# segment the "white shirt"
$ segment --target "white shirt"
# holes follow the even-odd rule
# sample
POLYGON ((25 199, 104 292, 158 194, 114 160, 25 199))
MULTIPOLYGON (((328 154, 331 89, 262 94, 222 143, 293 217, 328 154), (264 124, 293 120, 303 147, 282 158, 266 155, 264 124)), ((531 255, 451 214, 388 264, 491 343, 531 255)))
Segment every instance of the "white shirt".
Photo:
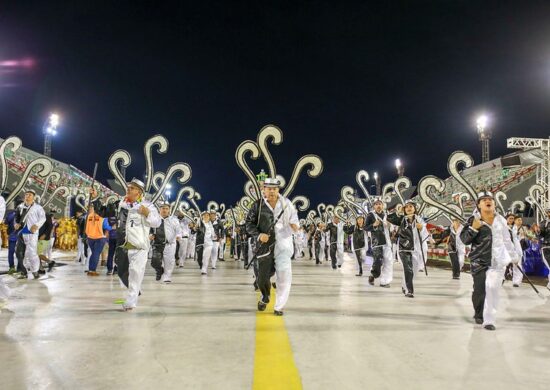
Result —
POLYGON ((4 220, 5 210, 6 212, 6 205, 5 200, 1 195, 0 197, 0 222, 4 220))
POLYGON ((180 222, 180 226, 182 237, 187 237, 187 239, 190 235, 189 220, 188 222, 187 218, 183 218, 180 222))
POLYGON ((275 240, 277 241, 292 238, 293 231, 289 224, 294 224, 299 227, 299 220, 296 209, 290 200, 279 194, 279 196, 274 209, 265 198, 264 202, 273 213, 274 219, 278 217, 284 208, 284 212, 278 220, 275 226, 275 240))
POLYGON ((182 234, 180 222, 175 216, 171 216, 164 218, 164 224, 165 238, 167 243, 174 244, 177 238, 181 238, 182 234))
POLYGON ((211 222, 209 222, 205 224, 201 220, 201 223, 203 223, 205 227, 204 241, 205 245, 207 242, 212 242, 212 241, 214 234, 214 230, 211 222))
MULTIPOLYGON (((33 225, 37 226, 39 230, 40 228, 46 221, 46 217, 44 209, 38 203, 34 202, 30 207, 27 213, 21 222, 30 230, 33 225)), ((25 207, 26 209, 25 203, 21 203, 18 207, 22 212, 25 207)), ((33 234, 38 234, 38 229, 37 231, 33 234)))

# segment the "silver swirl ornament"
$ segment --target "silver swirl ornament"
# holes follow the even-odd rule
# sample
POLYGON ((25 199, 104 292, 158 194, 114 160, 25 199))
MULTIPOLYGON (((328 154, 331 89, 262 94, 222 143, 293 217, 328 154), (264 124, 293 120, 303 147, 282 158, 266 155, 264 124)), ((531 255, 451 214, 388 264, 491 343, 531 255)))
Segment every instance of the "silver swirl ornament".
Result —
POLYGON ((459 165, 463 164, 465 168, 471 168, 474 164, 473 158, 468 154, 462 151, 455 151, 449 157, 447 166, 449 174, 460 184, 463 186, 473 199, 477 198, 476 192, 472 186, 466 181, 460 173, 458 169, 459 165))
POLYGON ((418 193, 420 197, 426 204, 434 207, 453 217, 457 218, 463 222, 465 222, 464 218, 458 213, 453 210, 446 205, 439 202, 431 197, 430 194, 431 190, 441 193, 445 190, 445 185, 444 181, 439 178, 432 175, 429 175, 424 177, 419 181, 418 186, 418 193))
POLYGON ((320 157, 316 155, 306 155, 299 159, 295 166, 288 185, 284 188, 283 195, 284 197, 288 197, 294 189, 296 185, 301 172, 309 166, 310 167, 307 171, 308 176, 312 178, 316 178, 322 173, 323 169, 323 163, 320 157))
POLYGON ((238 165, 254 187, 256 195, 254 198, 259 199, 261 196, 260 188, 257 182, 256 177, 246 161, 246 157, 249 153, 253 160, 256 160, 260 157, 261 153, 260 149, 256 143, 250 140, 246 140, 241 143, 237 148, 235 155, 235 158, 238 165))
POLYGON ((22 143, 21 139, 15 136, 10 136, 3 141, 0 145, 0 192, 6 189, 7 180, 9 168, 6 159, 6 152, 9 147, 14 154, 21 147, 22 143))
POLYGON ((410 189, 412 185, 411 180, 407 177, 404 176, 397 179, 394 184, 394 189, 397 195, 400 200, 401 204, 405 204, 406 199, 405 198, 405 193, 404 195, 405 190, 410 189))
POLYGON ((108 160, 108 166, 111 173, 117 182, 123 187, 124 191, 128 190, 127 189, 127 183, 119 167, 119 163, 122 168, 127 168, 131 163, 131 157, 129 153, 125 150, 120 149, 112 153, 108 160))
POLYGON ((499 191, 494 194, 494 197, 497 210, 502 214, 506 214, 506 210, 504 207, 502 202, 506 200, 507 200, 507 196, 503 191, 499 191))
POLYGON ((305 211, 309 209, 310 203, 309 199, 307 197, 300 195, 296 195, 291 201, 298 211, 305 211))
POLYGON ((283 134, 281 130, 277 126, 271 125, 267 125, 262 128, 258 134, 257 139, 257 144, 268 166, 269 173, 271 178, 277 177, 276 166, 268 147, 268 141, 275 145, 280 145, 283 140, 283 134))
POLYGON ((22 176, 20 180, 7 198, 5 203, 10 203, 20 192, 22 190, 28 179, 35 169, 36 168, 40 168, 36 174, 41 177, 44 178, 49 175, 53 168, 52 162, 48 158, 42 157, 38 157, 30 162, 27 166, 25 171, 22 176))
POLYGON ((392 199, 392 192, 393 192, 395 188, 394 183, 387 183, 382 187, 381 197, 383 201, 384 202, 388 204, 391 203, 392 199))
POLYGON ((525 211, 525 202, 518 200, 517 200, 513 202, 512 203, 510 207, 511 212, 515 214, 522 213, 525 211))
POLYGON ((163 135, 157 134, 147 140, 144 145, 144 153, 146 165, 146 174, 145 191, 150 192, 151 187, 153 180, 154 171, 153 160, 152 155, 154 146, 158 146, 157 153, 161 154, 165 154, 168 149, 168 141, 163 135))
POLYGON ((209 201, 207 204, 207 209, 210 213, 212 211, 217 213, 220 207, 218 203, 215 201, 209 201))
POLYGON ((356 182, 363 192, 367 201, 368 201, 370 207, 372 204, 371 197, 366 185, 365 184, 370 178, 368 172, 365 170, 361 170, 357 172, 356 177, 356 182))
POLYGON ((178 184, 183 184, 187 183, 190 179, 192 175, 191 169, 188 164, 179 162, 174 164, 170 165, 165 175, 165 179, 163 180, 159 189, 153 196, 151 202, 153 203, 157 201, 161 195, 163 195, 165 190, 167 186, 175 175, 179 173, 177 180, 178 184))
POLYGON ((539 213, 544 217, 545 213, 545 210, 543 206, 539 201, 539 199, 542 199, 542 194, 544 194, 544 188, 539 184, 533 184, 529 189, 529 196, 531 199, 531 204, 535 204, 537 208, 539 213))

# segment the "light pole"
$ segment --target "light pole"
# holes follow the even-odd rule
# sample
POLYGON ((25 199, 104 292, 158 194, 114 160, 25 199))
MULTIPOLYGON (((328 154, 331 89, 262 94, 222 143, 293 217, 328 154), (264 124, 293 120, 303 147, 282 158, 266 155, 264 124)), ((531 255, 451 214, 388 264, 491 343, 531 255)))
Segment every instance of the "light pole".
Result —
POLYGON ((398 177, 403 177, 404 175, 404 167, 399 158, 398 157, 395 161, 395 166, 397 170, 398 177))
POLYGON ((44 123, 42 130, 44 135, 44 155, 51 158, 51 147, 52 137, 57 134, 57 128, 59 124, 60 119, 58 114, 53 113, 52 112, 44 123))
POLYGON ((381 179, 377 173, 378 172, 374 172, 374 176, 376 188, 376 194, 378 197, 381 193, 381 179))
POLYGON ((478 117, 476 121, 476 125, 480 141, 482 145, 482 163, 486 162, 490 160, 490 154, 489 143, 492 135, 490 129, 487 129, 488 122, 489 120, 487 115, 483 114, 478 117))

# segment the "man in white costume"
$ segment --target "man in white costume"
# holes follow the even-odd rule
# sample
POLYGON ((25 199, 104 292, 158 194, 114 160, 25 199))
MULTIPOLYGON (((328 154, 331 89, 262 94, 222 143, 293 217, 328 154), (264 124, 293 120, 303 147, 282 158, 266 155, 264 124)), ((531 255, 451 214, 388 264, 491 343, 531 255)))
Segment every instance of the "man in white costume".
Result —
POLYGON ((144 200, 144 183, 134 178, 127 186, 127 192, 125 197, 119 204, 117 231, 117 248, 115 254, 118 275, 121 281, 128 289, 126 298, 122 305, 125 312, 136 308, 141 288, 150 247, 149 233, 151 228, 158 228, 161 224, 161 218, 155 206, 151 202, 144 200))
POLYGON ((171 283, 171 279, 175 264, 175 254, 177 243, 181 238, 181 228, 179 220, 174 216, 170 215, 170 203, 163 203, 160 207, 160 211, 161 223, 159 227, 151 229, 151 238, 154 250, 151 265, 157 270, 157 281, 161 279, 165 283, 171 283))
POLYGON ((393 268, 394 258, 392 248, 392 244, 390 236, 390 224, 387 220, 387 215, 384 209, 384 203, 378 198, 373 201, 373 211, 366 215, 365 228, 371 235, 372 250, 374 259, 369 278, 369 284, 374 285, 375 279, 380 278, 380 287, 389 287, 393 279, 393 268))
POLYGON ((495 330, 497 309, 499 300, 499 291, 501 287, 505 269, 510 262, 516 263, 518 254, 513 244, 505 219, 496 212, 493 194, 487 190, 478 194, 476 210, 461 232, 460 238, 465 245, 471 245, 469 256, 474 285, 472 296, 475 323, 483 325, 486 330, 495 330))
POLYGON ((190 240, 191 232, 189 226, 189 221, 186 217, 182 216, 180 220, 180 227, 182 236, 179 242, 179 268, 183 268, 186 260, 188 256, 188 249, 190 240))
POLYGON ((43 208, 35 200, 36 193, 32 190, 27 190, 24 195, 24 202, 19 205, 16 210, 16 222, 15 227, 18 232, 18 239, 16 252, 19 260, 23 259, 23 263, 25 270, 20 277, 23 279, 28 277, 32 274, 35 280, 39 278, 38 271, 40 267, 40 260, 37 251, 39 229, 46 222, 46 216, 43 208))
POLYGON ((327 224, 327 229, 330 233, 330 256, 332 263, 332 267, 334 270, 341 267, 343 263, 344 259, 344 223, 336 216, 334 216, 331 223, 327 224))
POLYGON ((270 300, 271 285, 270 280, 273 269, 275 269, 277 284, 274 315, 283 316, 283 310, 288 300, 292 279, 291 257, 293 253, 293 246, 292 233, 299 230, 299 221, 296 209, 290 200, 279 194, 280 181, 275 178, 266 178, 264 184, 264 198, 256 201, 251 207, 246 219, 246 231, 259 246, 255 256, 258 262, 258 276, 257 283, 262 295, 258 303, 258 310, 263 312, 270 300))

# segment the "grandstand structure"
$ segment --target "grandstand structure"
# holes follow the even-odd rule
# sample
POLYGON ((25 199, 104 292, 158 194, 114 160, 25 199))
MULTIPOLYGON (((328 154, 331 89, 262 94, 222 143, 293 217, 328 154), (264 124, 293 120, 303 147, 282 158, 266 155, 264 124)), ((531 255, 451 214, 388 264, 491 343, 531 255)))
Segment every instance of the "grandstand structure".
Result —
MULTIPOLYGON (((79 194, 88 194, 92 181, 91 177, 76 167, 48 157, 51 160, 54 167, 54 171, 60 174, 60 180, 55 183, 49 181, 46 197, 50 197, 58 186, 67 186, 70 190, 71 194, 57 194, 47 206, 47 210, 57 215, 69 216, 74 205, 74 199, 79 194)), ((44 158, 44 155, 33 151, 25 147, 20 147, 15 153, 11 149, 7 148, 4 156, 8 174, 4 192, 10 193, 21 179, 30 162, 40 157, 44 158)), ((31 189, 35 190, 37 194, 42 194, 47 179, 42 177, 32 171, 23 189, 31 189)), ((101 197, 116 195, 114 191, 107 187, 96 181, 95 186, 101 197)), ((0 138, 0 144, 5 140, 0 138)))

